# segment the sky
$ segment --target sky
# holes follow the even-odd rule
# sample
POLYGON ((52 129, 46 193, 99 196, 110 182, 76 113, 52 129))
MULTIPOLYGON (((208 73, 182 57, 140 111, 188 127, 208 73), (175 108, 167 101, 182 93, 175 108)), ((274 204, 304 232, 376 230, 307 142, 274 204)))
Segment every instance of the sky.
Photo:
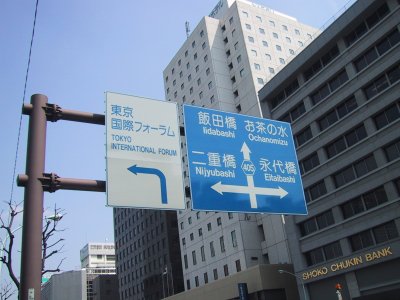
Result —
MULTIPOLYGON (((163 78, 162 72, 186 38, 185 25, 187 20, 193 30, 202 17, 209 14, 217 3, 217 0, 206 0, 132 1, 76 0, 62 1, 40 0, 39 4, 25 99, 23 99, 24 88, 36 1, 5 0, 0 3, 0 209, 5 217, 9 199, 20 203, 23 199, 23 188, 17 187, 13 175, 15 158, 17 153, 16 174, 24 174, 25 168, 28 116, 23 116, 19 146, 17 151, 18 132, 22 103, 29 103, 31 95, 39 93, 48 96, 50 103, 69 109, 104 114, 105 91, 109 91, 155 99, 164 100, 163 78)), ((112 242, 114 238, 112 208, 106 206, 106 193, 67 191, 58 191, 54 193, 45 193, 45 215, 51 215, 55 205, 65 213, 59 227, 64 230, 60 235, 65 241, 63 251, 56 259, 49 262, 49 267, 54 267, 58 260, 65 259, 61 267, 63 271, 77 269, 80 265, 79 250, 88 242, 112 242)), ((61 177, 102 180, 106 179, 105 160, 105 126, 63 121, 53 123, 47 122, 46 173, 57 173, 61 177)), ((355 0, 259 0, 253 1, 296 18, 301 22, 321 29, 333 17, 343 12, 343 8, 351 5, 355 0)), ((20 237, 21 230, 16 230, 15 270, 19 273, 20 237)), ((18 219, 15 228, 22 226, 22 219, 18 219)), ((5 268, 2 269, 2 279, 7 277, 5 268)), ((0 232, 0 237, 4 240, 4 232, 0 232)))

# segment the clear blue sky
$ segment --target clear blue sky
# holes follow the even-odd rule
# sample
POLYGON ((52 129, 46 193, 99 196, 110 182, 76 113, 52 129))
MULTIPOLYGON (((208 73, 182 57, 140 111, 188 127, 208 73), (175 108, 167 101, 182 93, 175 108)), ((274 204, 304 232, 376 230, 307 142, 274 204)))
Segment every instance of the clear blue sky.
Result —
MULTIPOLYGON (((185 40, 185 21, 189 21, 193 30, 202 17, 209 14, 218 0, 120 1, 83 1, 79 0, 61 1, 40 0, 25 103, 29 103, 31 94, 40 93, 49 96, 49 102, 57 104, 64 108, 99 113, 104 113, 104 91, 110 91, 164 100, 162 71, 185 40)), ((0 118, 0 190, 1 210, 7 209, 4 202, 9 200, 10 196, 19 122, 35 5, 35 1, 5 0, 0 3, 0 118)), ((48 123, 46 166, 46 172, 53 172, 63 177, 105 180, 105 144, 104 126, 60 121, 56 123, 48 123)), ((112 209, 107 207, 104 193, 60 191, 52 194, 45 193, 45 208, 51 209, 55 204, 67 212, 61 226, 66 231, 60 234, 65 240, 64 252, 58 258, 67 257, 61 269, 70 270, 80 266, 79 251, 87 242, 113 241, 112 209)), ((320 28, 350 0, 259 0, 255 2, 295 17, 301 22, 320 28)), ((26 140, 28 116, 23 116, 21 139, 17 163, 17 173, 25 173, 26 140)), ((23 188, 14 187, 13 199, 20 202, 23 198, 23 188)), ((17 253, 16 267, 19 274, 19 253, 17 253)), ((15 247, 20 249, 19 235, 15 247)))

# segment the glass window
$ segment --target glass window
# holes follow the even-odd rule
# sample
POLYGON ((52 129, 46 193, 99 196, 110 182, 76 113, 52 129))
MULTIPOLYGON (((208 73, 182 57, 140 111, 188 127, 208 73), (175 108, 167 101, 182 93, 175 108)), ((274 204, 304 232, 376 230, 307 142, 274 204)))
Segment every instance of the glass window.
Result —
POLYGON ((263 28, 259 28, 259 33, 264 35, 265 34, 265 30, 263 28))
POLYGON ((231 235, 232 245, 233 247, 237 247, 237 243, 236 234, 235 230, 233 231, 231 231, 231 235))
POLYGON ((273 37, 277 39, 279 38, 278 34, 274 32, 273 33, 273 37))
POLYGON ((248 36, 248 40, 249 42, 254 43, 254 38, 252 36, 248 36))
POLYGON ((276 50, 278 51, 282 51, 282 49, 280 45, 276 45, 276 50))
POLYGON ((213 241, 211 241, 210 244, 210 249, 211 257, 214 257, 215 255, 215 251, 213 241))
POLYGON ((251 25, 246 23, 245 25, 246 29, 252 30, 251 29, 251 25))

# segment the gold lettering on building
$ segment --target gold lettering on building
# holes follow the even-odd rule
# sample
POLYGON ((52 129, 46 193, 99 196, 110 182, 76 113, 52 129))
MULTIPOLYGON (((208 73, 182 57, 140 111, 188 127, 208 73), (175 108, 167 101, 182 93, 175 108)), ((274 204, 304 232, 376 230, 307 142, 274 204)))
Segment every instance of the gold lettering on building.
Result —
POLYGON ((347 269, 353 267, 381 258, 389 256, 393 254, 390 246, 374 251, 366 253, 363 255, 357 256, 347 259, 333 263, 329 267, 322 267, 318 268, 308 271, 302 273, 302 279, 307 280, 319 277, 325 275, 329 272, 335 272, 347 269))
POLYGON ((372 253, 366 253, 365 256, 366 261, 370 261, 381 258, 381 257, 385 257, 393 254, 391 251, 390 246, 383 249, 371 252, 372 253))

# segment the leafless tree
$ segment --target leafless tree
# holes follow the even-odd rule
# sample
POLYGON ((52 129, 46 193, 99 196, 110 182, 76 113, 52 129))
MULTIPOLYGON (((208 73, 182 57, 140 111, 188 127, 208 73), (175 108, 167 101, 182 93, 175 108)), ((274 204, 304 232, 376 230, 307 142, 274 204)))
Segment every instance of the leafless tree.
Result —
POLYGON ((0 291, 0 300, 6 300, 11 298, 16 292, 16 291, 13 287, 11 282, 7 282, 2 285, 0 291))
MULTIPOLYGON (((22 203, 17 203, 7 202, 8 210, 4 211, 0 214, 0 230, 5 231, 5 237, 1 242, 1 250, 3 254, 0 258, 0 262, 6 266, 10 277, 18 291, 20 286, 20 282, 13 268, 13 249, 15 237, 13 233, 21 227, 15 228, 16 217, 24 211, 20 208, 22 203)), ((46 268, 46 260, 53 256, 62 252, 64 239, 54 237, 65 229, 59 229, 59 223, 63 217, 63 210, 54 206, 54 215, 45 218, 43 222, 42 239, 42 274, 59 272, 61 265, 66 258, 61 259, 56 268, 50 269, 46 268)))

